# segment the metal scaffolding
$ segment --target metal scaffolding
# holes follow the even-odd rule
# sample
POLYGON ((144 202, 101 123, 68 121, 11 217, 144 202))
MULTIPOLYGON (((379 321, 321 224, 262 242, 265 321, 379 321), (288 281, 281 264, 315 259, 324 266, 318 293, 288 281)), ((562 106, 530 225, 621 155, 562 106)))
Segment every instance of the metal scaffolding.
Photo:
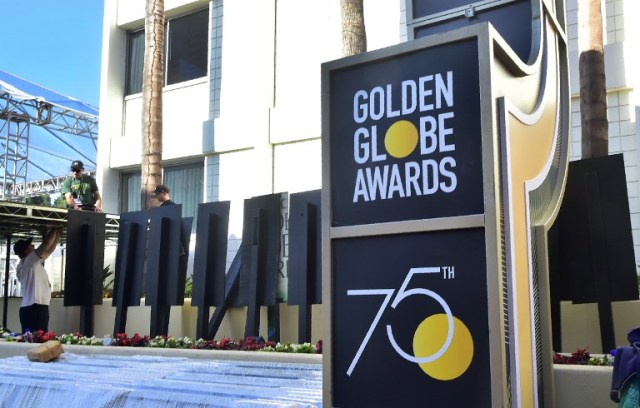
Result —
POLYGON ((0 117, 3 121, 0 125, 0 129, 4 131, 4 135, 2 145, 4 148, 4 153, 2 157, 2 166, 4 170, 2 181, 4 186, 0 192, 0 199, 4 200, 14 195, 15 186, 19 184, 25 184, 27 175, 30 121, 28 116, 14 112, 10 111, 1 113, 0 117))
MULTIPOLYGON (((47 207, 0 201, 0 237, 10 236, 18 238, 25 237, 42 237, 47 230, 52 227, 61 227, 66 232, 67 215, 69 210, 60 208, 47 207)), ((117 242, 117 238, 119 225, 119 215, 106 214, 105 233, 107 241, 117 242)))
MULTIPOLYGON (((27 237, 42 238, 51 227, 63 228, 63 242, 66 241, 67 218, 68 210, 64 209, 22 204, 13 201, 22 201, 25 197, 59 191, 72 160, 83 160, 88 173, 95 174, 98 130, 98 110, 94 107, 17 77, 0 70, 0 184, 0 237, 6 238, 5 265, 0 286, 4 285, 2 292, 4 299, 3 326, 6 327, 8 303, 8 297, 16 294, 15 273, 12 269, 17 259, 11 257, 12 241, 27 237)), ((117 241, 119 219, 117 215, 106 214, 105 229, 106 244, 114 245, 117 241)))
POLYGON ((21 199, 27 195, 29 183, 48 177, 54 181, 68 172, 68 165, 72 160, 79 159, 83 160, 86 166, 95 167, 97 151, 98 123, 98 112, 96 108, 21 79, 0 70, 0 181, 2 185, 0 192, 0 199, 13 201, 21 199), (47 159, 57 160, 55 167, 43 160, 35 160, 30 156, 33 151, 44 154, 47 159), (35 132, 39 136, 34 140, 35 132), (33 175, 34 170, 38 175, 33 175))

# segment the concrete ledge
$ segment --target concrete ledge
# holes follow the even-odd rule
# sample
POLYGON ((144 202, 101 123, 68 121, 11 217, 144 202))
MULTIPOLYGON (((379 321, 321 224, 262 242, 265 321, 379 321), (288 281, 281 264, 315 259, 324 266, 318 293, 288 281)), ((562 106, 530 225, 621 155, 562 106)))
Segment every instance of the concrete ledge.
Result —
POLYGON ((555 407, 560 408, 591 407, 605 408, 618 406, 609 398, 612 379, 612 367, 604 366, 572 365, 554 365, 555 407))
MULTIPOLYGON (((183 349, 143 347, 102 346, 69 345, 63 344, 64 351, 79 355, 107 355, 128 356, 139 355, 173 357, 181 357, 195 359, 255 361, 306 364, 322 364, 322 355, 314 354, 252 351, 218 350, 183 349)), ((41 344, 35 343, 24 343, 0 341, 0 358, 6 358, 16 356, 26 356, 27 352, 41 344)))

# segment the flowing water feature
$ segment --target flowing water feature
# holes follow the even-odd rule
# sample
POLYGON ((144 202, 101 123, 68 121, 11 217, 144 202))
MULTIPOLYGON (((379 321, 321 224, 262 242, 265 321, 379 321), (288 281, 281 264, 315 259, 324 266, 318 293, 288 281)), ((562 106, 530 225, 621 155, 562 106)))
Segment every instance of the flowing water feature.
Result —
POLYGON ((178 357, 145 356, 77 355, 66 352, 57 360, 50 363, 31 362, 23 356, 0 359, 0 408, 16 407, 45 408, 60 406, 75 408, 107 407, 111 408, 182 407, 245 407, 249 408, 266 407, 322 407, 322 369, 320 364, 312 364, 217 360, 201 360, 178 357))

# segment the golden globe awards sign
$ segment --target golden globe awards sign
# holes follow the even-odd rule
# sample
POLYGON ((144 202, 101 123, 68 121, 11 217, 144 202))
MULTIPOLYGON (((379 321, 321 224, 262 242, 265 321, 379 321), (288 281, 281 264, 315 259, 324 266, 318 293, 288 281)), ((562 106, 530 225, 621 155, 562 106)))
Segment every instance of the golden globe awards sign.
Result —
POLYGON ((323 64, 323 173, 322 208, 324 317, 330 320, 324 331, 325 405, 330 406, 540 407, 553 405, 552 362, 543 337, 550 337, 546 256, 546 229, 554 219, 563 190, 568 160, 569 92, 565 37, 552 12, 542 4, 535 32, 542 34, 531 42, 534 55, 528 66, 489 24, 477 24, 377 51, 323 64))
POLYGON ((483 208, 478 66, 468 63, 471 55, 477 55, 477 45, 471 41, 456 44, 454 52, 448 47, 439 47, 405 55, 397 59, 379 61, 334 73, 331 79, 331 149, 332 165, 331 177, 333 225, 340 226, 482 213, 483 208))
MULTIPOLYGON (((459 231, 447 230, 346 238, 332 241, 332 336, 333 406, 448 406, 453 399, 463 406, 491 406, 486 277, 485 239, 482 227, 459 231)), ((478 44, 475 38, 453 44, 401 53, 392 58, 380 58, 335 70, 328 67, 327 86, 331 95, 328 110, 330 117, 329 134, 331 217, 331 227, 375 225, 450 217, 460 217, 483 213, 482 139, 480 118, 478 44)))

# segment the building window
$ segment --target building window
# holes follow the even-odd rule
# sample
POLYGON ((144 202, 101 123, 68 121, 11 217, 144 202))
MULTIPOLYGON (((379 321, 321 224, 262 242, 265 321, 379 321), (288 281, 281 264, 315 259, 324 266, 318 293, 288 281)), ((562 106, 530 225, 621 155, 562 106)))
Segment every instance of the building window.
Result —
POLYGON ((167 28, 166 73, 166 85, 169 85, 194 79, 206 76, 207 72, 208 42, 208 9, 200 12, 174 19, 169 21, 167 28))
MULTIPOLYGON (((208 59, 208 33, 209 11, 206 9, 201 11, 176 18, 167 20, 165 28, 165 85, 170 85, 206 76, 208 59)), ((128 49, 126 94, 129 95, 142 92, 144 53, 145 43, 144 30, 128 32, 128 49)))
POLYGON ((164 184, 169 188, 171 200, 178 204, 182 204, 182 217, 194 217, 193 229, 195 230, 197 209, 198 204, 203 202, 204 190, 204 166, 202 162, 169 167, 164 167, 163 180, 164 184))
POLYGON ((126 89, 126 94, 129 95, 142 92, 142 78, 144 59, 144 47, 145 43, 144 34, 144 30, 129 33, 128 40, 128 59, 127 66, 126 89))
POLYGON ((121 213, 127 212, 138 211, 141 209, 141 175, 139 171, 137 172, 121 173, 121 213))
MULTIPOLYGON (((204 164, 201 162, 187 164, 167 167, 163 168, 163 183, 169 188, 171 200, 178 204, 182 204, 182 217, 194 217, 193 231, 195 228, 195 220, 198 204, 204 202, 204 164)), ((121 173, 121 212, 126 212, 139 211, 141 208, 141 176, 139 171, 121 173)))

